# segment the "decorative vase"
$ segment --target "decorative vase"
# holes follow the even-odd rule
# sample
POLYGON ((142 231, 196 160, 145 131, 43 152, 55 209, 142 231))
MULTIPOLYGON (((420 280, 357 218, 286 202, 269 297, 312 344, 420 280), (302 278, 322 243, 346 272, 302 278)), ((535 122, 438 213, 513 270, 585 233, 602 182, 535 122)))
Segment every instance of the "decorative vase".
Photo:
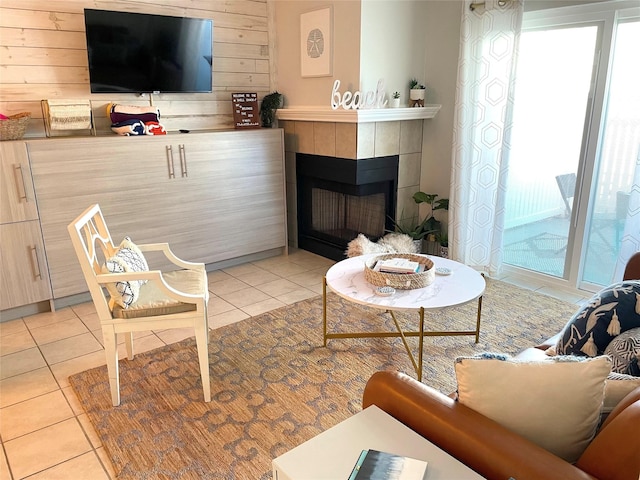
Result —
POLYGON ((424 100, 425 96, 425 90, 427 89, 411 89, 410 92, 410 99, 413 100, 424 100))
POLYGON ((396 108, 400 107, 400 98, 391 98, 390 101, 390 107, 392 108, 396 108))
POLYGON ((422 240, 420 239, 414 239, 413 242, 414 248, 417 254, 418 253, 422 253, 422 240))
POLYGON ((441 244, 440 249, 440 257, 445 258, 449 258, 448 253, 448 246, 442 246, 441 244))

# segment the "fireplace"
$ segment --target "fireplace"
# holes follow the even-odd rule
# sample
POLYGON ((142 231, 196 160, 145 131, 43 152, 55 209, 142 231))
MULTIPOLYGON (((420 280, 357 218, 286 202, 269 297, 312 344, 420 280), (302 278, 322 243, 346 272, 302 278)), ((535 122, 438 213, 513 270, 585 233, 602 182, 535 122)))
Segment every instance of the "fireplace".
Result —
POLYGON ((296 160, 298 219, 298 247, 335 260, 342 260, 348 243, 360 233, 365 234, 374 241, 385 234, 385 230, 393 230, 391 218, 395 216, 398 175, 398 155, 357 160, 297 153, 296 160))

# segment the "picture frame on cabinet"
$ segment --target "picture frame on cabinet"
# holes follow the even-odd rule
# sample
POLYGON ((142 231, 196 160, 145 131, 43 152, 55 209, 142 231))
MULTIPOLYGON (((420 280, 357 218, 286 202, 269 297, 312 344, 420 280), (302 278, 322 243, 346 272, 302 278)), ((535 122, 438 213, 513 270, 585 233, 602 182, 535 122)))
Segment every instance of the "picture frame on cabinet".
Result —
POLYGON ((319 77, 332 75, 332 53, 333 49, 332 20, 332 6, 303 13, 300 16, 300 43, 301 77, 319 77))

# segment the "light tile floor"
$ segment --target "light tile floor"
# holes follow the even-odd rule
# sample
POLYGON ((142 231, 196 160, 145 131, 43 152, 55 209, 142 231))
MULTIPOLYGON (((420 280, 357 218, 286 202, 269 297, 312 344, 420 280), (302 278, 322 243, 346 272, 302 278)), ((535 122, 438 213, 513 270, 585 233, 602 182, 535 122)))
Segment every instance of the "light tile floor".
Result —
MULTIPOLYGON (((95 432, 69 384, 67 376, 105 363, 100 326, 92 303, 84 303, 50 312, 0 323, 0 479, 115 479, 114 471, 95 432)), ((208 274, 211 297, 209 304, 210 326, 215 329, 322 293, 322 276, 334 262, 302 250, 290 249, 289 254, 212 272, 208 274)), ((135 351, 141 352, 157 348, 183 339, 192 335, 191 329, 141 332, 135 336, 135 351)), ((557 296, 558 292, 545 292, 542 285, 521 284, 521 286, 557 296)), ((570 296, 563 299, 580 304, 584 299, 570 296)), ((121 345, 120 357, 125 358, 124 346, 121 345)))

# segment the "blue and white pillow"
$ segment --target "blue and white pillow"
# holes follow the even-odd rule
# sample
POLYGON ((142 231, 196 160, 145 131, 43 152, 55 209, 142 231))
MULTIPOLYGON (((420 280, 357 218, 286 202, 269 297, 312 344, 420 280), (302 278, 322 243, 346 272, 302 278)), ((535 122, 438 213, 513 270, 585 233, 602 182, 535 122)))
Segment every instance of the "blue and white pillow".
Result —
MULTIPOLYGON (((131 241, 130 237, 125 237, 112 257, 108 258, 102 268, 102 273, 114 273, 137 272, 148 271, 149 269, 147 262, 143 254, 135 243, 131 241)), ((138 299, 140 287, 148 281, 146 280, 138 281, 120 281, 106 285, 107 289, 114 300, 117 304, 126 309, 138 299)))
POLYGON ((635 328, 640 327, 640 281, 633 280, 614 284, 600 291, 591 298, 586 306, 577 311, 571 319, 565 326, 561 337, 556 346, 556 355, 584 355, 592 357, 604 354, 606 348, 613 339, 625 331, 635 328))

